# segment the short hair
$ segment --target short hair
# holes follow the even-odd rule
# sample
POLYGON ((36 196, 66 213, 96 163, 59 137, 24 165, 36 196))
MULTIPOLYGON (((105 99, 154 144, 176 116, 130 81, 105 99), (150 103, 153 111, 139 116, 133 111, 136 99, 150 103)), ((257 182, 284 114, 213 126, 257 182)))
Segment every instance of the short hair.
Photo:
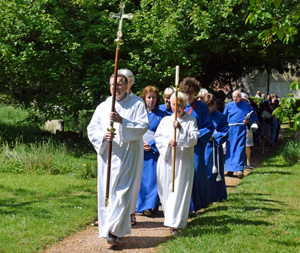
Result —
MULTIPOLYGON (((184 95, 185 94, 179 91, 177 95, 178 95, 178 100, 179 100, 183 103, 184 107, 186 106, 187 102, 186 96, 184 95)), ((171 97, 170 99, 172 103, 172 99, 175 98, 176 95, 175 92, 174 92, 171 97)))
POLYGON ((215 106, 216 102, 216 98, 213 94, 209 93, 205 94, 205 95, 203 99, 203 102, 207 104, 209 107, 214 106, 215 106))
POLYGON ((172 88, 168 87, 164 90, 163 97, 167 96, 171 96, 174 92, 174 90, 172 88))
MULTIPOLYGON (((128 81, 127 77, 121 74, 117 74, 117 78, 120 77, 122 77, 122 83, 126 85, 128 85, 128 81)), ((112 74, 110 78, 110 81, 113 77, 114 79, 114 74, 112 74)))
POLYGON ((193 77, 185 77, 180 83, 180 88, 182 89, 183 93, 188 93, 195 92, 197 95, 200 90, 201 85, 199 81, 195 78, 193 77))
POLYGON ((233 96, 233 93, 237 93, 237 96, 241 98, 241 92, 239 90, 235 90, 232 94, 233 96))
POLYGON ((151 92, 155 92, 157 99, 155 106, 155 108, 158 108, 160 103, 160 97, 158 89, 156 86, 149 86, 145 87, 142 91, 141 96, 141 98, 145 101, 147 94, 151 92))
POLYGON ((118 72, 118 74, 121 74, 125 76, 131 83, 131 85, 133 85, 135 81, 135 78, 132 72, 133 71, 131 71, 128 69, 120 69, 118 72))

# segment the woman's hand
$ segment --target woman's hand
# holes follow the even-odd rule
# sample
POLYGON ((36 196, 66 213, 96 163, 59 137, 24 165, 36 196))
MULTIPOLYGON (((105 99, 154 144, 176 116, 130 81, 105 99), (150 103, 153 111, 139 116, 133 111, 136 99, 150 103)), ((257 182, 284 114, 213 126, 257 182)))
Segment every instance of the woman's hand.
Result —
POLYGON ((146 151, 146 152, 151 150, 152 149, 150 145, 149 147, 149 144, 145 142, 144 143, 144 151, 146 151))

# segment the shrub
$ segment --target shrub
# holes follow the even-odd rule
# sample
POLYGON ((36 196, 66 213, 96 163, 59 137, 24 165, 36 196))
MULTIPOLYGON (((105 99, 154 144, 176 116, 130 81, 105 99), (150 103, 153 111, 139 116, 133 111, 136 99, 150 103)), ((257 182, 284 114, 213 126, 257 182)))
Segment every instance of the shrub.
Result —
POLYGON ((300 142, 292 141, 288 141, 283 147, 281 151, 281 154, 285 161, 286 162, 290 165, 292 165, 296 163, 300 160, 300 142))

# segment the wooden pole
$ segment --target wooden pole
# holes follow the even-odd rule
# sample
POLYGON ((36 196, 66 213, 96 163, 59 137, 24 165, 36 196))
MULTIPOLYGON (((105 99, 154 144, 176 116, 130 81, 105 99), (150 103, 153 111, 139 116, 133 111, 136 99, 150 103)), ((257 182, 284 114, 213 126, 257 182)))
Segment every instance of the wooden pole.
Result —
MULTIPOLYGON (((130 13, 128 14, 124 14, 125 3, 121 3, 120 6, 120 13, 118 14, 114 13, 110 13, 110 17, 113 18, 119 18, 119 25, 117 33, 117 38, 115 39, 116 49, 115 57, 114 76, 112 100, 111 112, 115 112, 116 89, 117 82, 118 70, 119 57, 120 47, 123 43, 122 36, 122 22, 124 18, 132 19, 133 17, 134 16, 130 13)), ((107 208, 109 200, 110 176, 111 167, 112 145, 112 141, 109 141, 108 152, 107 171, 106 186, 105 205, 107 208)), ((110 121, 110 126, 107 130, 110 132, 115 132, 115 130, 113 126, 114 122, 110 121)))
MULTIPOLYGON (((179 77, 179 66, 176 66, 175 84, 175 110, 174 115, 175 119, 174 119, 176 122, 177 118, 177 105, 178 95, 179 77)), ((172 192, 174 192, 175 173, 175 169, 176 151, 176 146, 173 150, 173 154, 172 169, 172 192)), ((174 128, 174 139, 176 142, 176 128, 174 128)))

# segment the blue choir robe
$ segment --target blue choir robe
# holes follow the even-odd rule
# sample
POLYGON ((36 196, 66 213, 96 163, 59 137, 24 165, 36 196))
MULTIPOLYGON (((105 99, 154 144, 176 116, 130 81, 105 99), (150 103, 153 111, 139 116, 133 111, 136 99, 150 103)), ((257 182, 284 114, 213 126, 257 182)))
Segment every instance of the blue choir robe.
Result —
POLYGON ((227 193, 225 181, 224 176, 224 166, 223 149, 222 145, 228 138, 229 133, 228 124, 225 116, 220 112, 214 110, 211 115, 211 119, 215 129, 213 133, 214 140, 210 140, 207 144, 205 150, 205 163, 207 170, 208 181, 209 189, 209 201, 210 203, 219 201, 223 200, 227 198, 227 193), (216 181, 218 173, 212 174, 212 172, 214 161, 218 169, 222 179, 221 181, 216 181), (217 155, 217 151, 219 154, 219 160, 217 155))
POLYGON ((210 118, 210 113, 207 105, 201 101, 196 100, 190 105, 186 104, 186 112, 187 112, 196 119, 198 127, 199 135, 197 144, 194 147, 194 157, 195 169, 193 186, 191 202, 190 207, 190 212, 199 210, 207 207, 209 203, 208 195, 208 184, 207 171, 205 165, 205 161, 204 154, 206 145, 210 138, 213 132, 214 128, 210 118), (191 108, 194 103, 194 107, 192 110, 191 108))
POLYGON ((153 134, 153 139, 151 136, 151 139, 146 141, 152 149, 149 151, 144 151, 144 163, 143 168, 142 179, 138 198, 137 207, 137 213, 142 212, 147 209, 152 209, 157 212, 158 208, 159 200, 157 185, 157 162, 159 157, 159 153, 157 148, 155 144, 154 134, 160 122, 163 117, 167 116, 167 114, 159 109, 155 108, 151 113, 147 112, 148 119, 149 125, 149 129, 153 134))
MULTIPOLYGON (((251 110, 249 103, 241 100, 237 104, 233 101, 229 102, 226 106, 223 113, 226 117, 227 121, 229 125, 229 135, 228 139, 226 143, 226 155, 225 170, 231 172, 243 171, 244 166, 244 162, 246 158, 246 126, 243 122, 246 116, 251 110)), ((249 119, 250 125, 254 122, 254 117, 252 113, 249 119)))
POLYGON ((160 106, 159 104, 159 109, 162 111, 166 112, 168 115, 172 115, 173 113, 172 108, 171 110, 171 106, 168 110, 165 105, 166 104, 161 104, 160 106))

